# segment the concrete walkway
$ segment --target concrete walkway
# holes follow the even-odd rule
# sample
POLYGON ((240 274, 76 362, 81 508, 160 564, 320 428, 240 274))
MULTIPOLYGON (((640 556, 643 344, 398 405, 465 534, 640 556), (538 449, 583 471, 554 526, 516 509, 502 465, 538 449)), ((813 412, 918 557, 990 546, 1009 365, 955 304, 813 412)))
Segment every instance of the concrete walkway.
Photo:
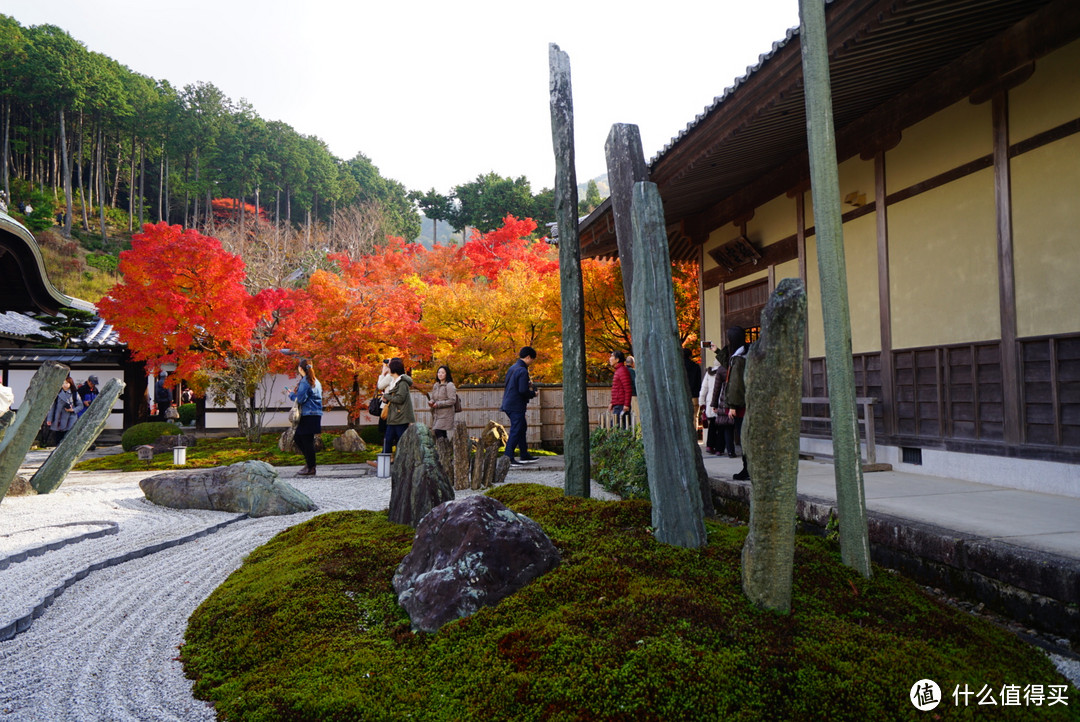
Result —
MULTIPOLYGON (((864 484, 867 511, 874 512, 954 531, 960 534, 987 539, 1080 561, 1080 498, 1023 491, 953 479, 892 471, 865 473, 864 484)), ((834 469, 832 463, 804 460, 799 462, 798 496, 835 505, 836 495, 834 469)), ((705 466, 711 478, 729 481, 741 468, 741 460, 705 454, 705 466)))

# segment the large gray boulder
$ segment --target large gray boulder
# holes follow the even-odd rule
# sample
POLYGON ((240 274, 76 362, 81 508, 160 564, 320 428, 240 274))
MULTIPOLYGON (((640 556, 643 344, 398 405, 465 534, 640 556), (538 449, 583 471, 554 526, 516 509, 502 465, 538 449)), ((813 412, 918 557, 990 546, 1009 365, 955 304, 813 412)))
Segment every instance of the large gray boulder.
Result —
POLYGON ((436 457, 434 435, 425 424, 413 423, 398 442, 396 452, 391 469, 391 495, 389 507, 389 521, 414 527, 435 507, 444 502, 456 498, 453 487, 436 457))
POLYGON ((438 505, 420 522, 410 552, 397 568, 393 581, 399 604, 408 612, 414 629, 433 633, 448 621, 471 615, 484 605, 492 606, 555 567, 560 561, 559 553, 551 541, 535 521, 514 512, 496 500, 485 496, 472 496, 438 505))
MULTIPOLYGON (((289 427, 280 435, 278 444, 279 450, 285 453, 301 454, 300 450, 295 444, 295 428, 289 427)), ((315 452, 325 451, 325 444, 321 434, 314 434, 315 452)))
POLYGON ((354 429, 349 429, 333 439, 333 446, 336 451, 347 453, 357 453, 366 451, 367 447, 364 441, 354 429))
POLYGON ((288 514, 318 509, 313 501, 290 485, 279 480, 275 468, 262 461, 244 461, 226 467, 168 472, 149 477, 139 483, 147 499, 156 504, 173 508, 205 509, 249 514, 254 517, 288 514))

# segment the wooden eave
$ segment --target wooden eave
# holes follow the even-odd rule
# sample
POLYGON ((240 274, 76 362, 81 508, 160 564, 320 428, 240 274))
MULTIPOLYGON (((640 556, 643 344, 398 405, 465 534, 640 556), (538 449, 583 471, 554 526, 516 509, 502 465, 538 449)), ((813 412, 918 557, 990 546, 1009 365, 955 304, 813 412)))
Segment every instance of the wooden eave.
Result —
MULTIPOLYGON (((1023 72, 1032 61, 1080 36, 1080 4, 1072 0, 835 0, 826 6, 838 160, 894 146, 903 129, 973 94, 980 97, 1009 75, 1023 72)), ((650 180, 658 185, 669 229, 680 227, 679 242, 671 246, 672 258, 695 259, 709 231, 735 219, 781 193, 805 183, 808 176, 801 51, 797 29, 793 30, 717 100, 649 162, 650 180)), ((616 255, 617 251, 609 202, 581 222, 582 256, 616 255)))
POLYGON ((0 211, 0 311, 40 312, 54 317, 63 306, 86 306, 85 302, 79 302, 66 296, 53 286, 48 279, 41 254, 36 241, 30 231, 6 214, 0 211))

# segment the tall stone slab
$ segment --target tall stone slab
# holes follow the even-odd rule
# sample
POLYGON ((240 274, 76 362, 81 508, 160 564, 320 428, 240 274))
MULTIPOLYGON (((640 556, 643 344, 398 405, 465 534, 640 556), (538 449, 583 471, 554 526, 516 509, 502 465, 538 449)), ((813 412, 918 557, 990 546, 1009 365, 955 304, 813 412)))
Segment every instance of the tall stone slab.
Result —
POLYGON ((436 458, 435 446, 433 433, 425 424, 413 423, 399 441, 391 471, 391 495, 388 514, 390 521, 415 527, 426 514, 441 503, 454 499, 454 490, 436 458))
POLYGON ((851 330, 843 236, 842 209, 840 198, 824 5, 823 0, 800 0, 800 31, 808 143, 824 330, 837 503, 842 561, 867 578, 871 573, 864 483, 860 453, 852 351, 851 330))
POLYGON ((742 434, 753 481, 751 488, 749 530, 742 552, 741 576, 744 593, 754 604, 786 614, 790 611, 795 541, 796 486, 798 471, 803 347, 805 336, 807 299, 802 281, 788 278, 781 281, 763 309, 761 338, 749 349, 745 374, 747 385, 747 412, 742 434))
POLYGON ((473 463, 470 487, 475 490, 489 488, 495 483, 497 463, 500 457, 499 448, 505 445, 508 439, 508 433, 502 425, 494 421, 489 421, 479 439, 473 463))
POLYGON ((556 166, 555 189, 555 208, 559 231, 559 259, 562 317, 564 414, 564 433, 565 495, 588 497, 590 492, 589 417, 586 389, 586 365, 584 323, 584 297, 578 224, 578 204, 575 157, 572 95, 569 56, 554 44, 549 44, 551 127, 556 166))
POLYGON ((38 494, 47 494, 59 487, 73 466, 93 443, 104 428, 114 405, 125 385, 120 379, 112 378, 101 388, 98 396, 78 419, 73 427, 31 478, 30 484, 38 494))
POLYGON ((614 220, 619 257, 623 281, 624 298, 628 319, 632 317, 632 288, 634 271, 633 238, 631 215, 631 201, 634 183, 649 180, 648 167, 644 158, 639 128, 631 124, 613 124, 605 145, 605 152, 612 211, 614 220))
POLYGON ((42 365, 33 377, 13 422, 0 441, 0 501, 5 496, 9 487, 40 429, 54 400, 70 370, 66 365, 50 362, 42 365))
POLYGON ((702 463, 686 398, 687 381, 679 345, 673 294, 672 267, 668 249, 662 203, 655 183, 635 183, 632 199, 634 254, 636 261, 631 328, 638 360, 637 387, 655 536, 661 542, 688 548, 698 548, 706 543, 703 512, 703 491, 698 471, 702 463))
POLYGON ((450 437, 451 444, 453 449, 453 470, 452 477, 455 490, 461 490, 468 489, 470 485, 470 468, 471 446, 467 424, 462 421, 455 421, 450 437))

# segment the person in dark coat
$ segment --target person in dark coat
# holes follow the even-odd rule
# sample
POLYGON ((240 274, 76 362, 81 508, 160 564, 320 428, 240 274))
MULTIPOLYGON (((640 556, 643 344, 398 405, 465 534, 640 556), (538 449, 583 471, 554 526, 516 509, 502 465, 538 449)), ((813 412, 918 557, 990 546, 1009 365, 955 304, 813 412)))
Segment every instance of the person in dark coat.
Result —
MULTIPOLYGON (((748 347, 745 342, 745 331, 737 326, 727 330, 728 347, 736 349, 732 352, 730 359, 726 393, 727 414, 734 419, 735 436, 740 436, 743 421, 746 411, 746 390, 744 376, 748 347)), ((749 480, 750 476, 748 471, 747 458, 744 444, 742 453, 743 469, 732 476, 736 480, 749 480)))
POLYGON ((688 348, 683 348, 683 361, 687 379, 693 427, 696 429, 698 424, 698 400, 702 379, 701 367, 692 359, 692 351, 688 348))
POLYGON ((158 379, 155 385, 154 400, 157 410, 157 420, 164 422, 167 421, 166 413, 172 404, 172 394, 166 384, 168 373, 163 370, 159 372, 158 379))
MULTIPOLYGON (((99 394, 99 381, 97 375, 89 375, 87 381, 77 389, 82 402, 77 411, 78 416, 81 417, 88 407, 99 394)), ((92 443, 88 449, 95 450, 97 447, 96 443, 92 443)))
POLYGON ((526 411, 528 402, 537 395, 530 379, 528 368, 536 359, 536 352, 532 347, 526 346, 519 351, 519 359, 509 369, 506 376, 503 400, 500 409, 510 418, 510 428, 508 440, 505 447, 505 454, 514 466, 535 462, 537 459, 528 453, 526 439, 527 430, 526 411), (515 448, 520 450, 519 460, 514 458, 515 448))
POLYGON ((78 410, 81 404, 74 382, 69 375, 65 380, 48 413, 45 422, 53 436, 53 444, 58 446, 67 434, 74 426, 78 416, 78 410))

